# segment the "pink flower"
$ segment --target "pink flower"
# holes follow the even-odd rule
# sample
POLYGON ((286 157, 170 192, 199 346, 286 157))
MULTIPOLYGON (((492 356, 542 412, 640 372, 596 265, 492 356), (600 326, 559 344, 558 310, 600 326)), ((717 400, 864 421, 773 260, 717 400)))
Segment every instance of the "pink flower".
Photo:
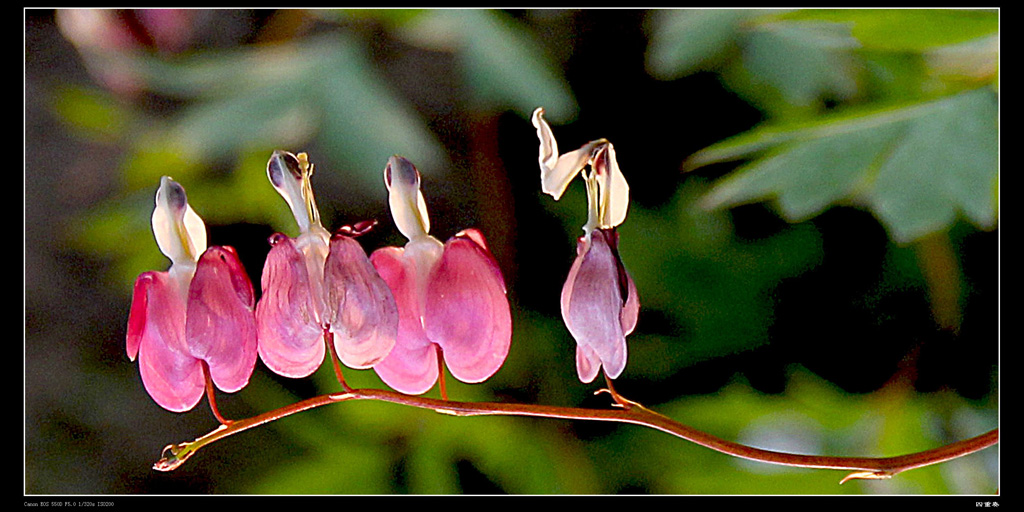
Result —
POLYGON ((172 267, 166 272, 151 271, 141 274, 136 280, 127 330, 127 355, 134 361, 138 356, 144 386, 153 399, 164 408, 177 412, 189 411, 203 396, 205 389, 204 364, 208 367, 213 382, 221 391, 234 392, 246 386, 255 366, 257 346, 252 285, 233 248, 217 246, 206 248, 206 234, 203 222, 189 205, 183 188, 168 177, 163 177, 158 191, 152 223, 160 250, 172 260, 172 267))
POLYGON ((625 336, 631 333, 636 325, 639 309, 638 295, 633 280, 622 264, 617 252, 618 234, 612 229, 596 229, 589 236, 579 237, 576 257, 561 293, 561 311, 567 327, 577 342, 576 361, 578 375, 582 382, 591 382, 603 365, 605 374, 612 379, 618 378, 625 366, 627 353, 625 336))
POLYGON ((439 356, 453 376, 462 382, 479 383, 493 375, 502 365, 508 353, 511 337, 511 317, 503 277, 480 232, 474 229, 462 231, 443 244, 429 234, 429 220, 420 187, 420 176, 413 164, 401 157, 393 156, 389 160, 384 172, 392 214, 399 229, 410 241, 403 247, 388 247, 377 250, 371 256, 371 261, 394 294, 399 310, 398 337, 393 351, 373 368, 385 383, 403 393, 420 394, 429 390, 439 378, 439 356))
POLYGON ((271 370, 281 375, 295 378, 308 376, 319 367, 325 356, 324 334, 329 333, 342 364, 353 368, 368 368, 376 364, 392 350, 398 329, 398 310, 389 288, 377 273, 359 244, 354 238, 366 230, 359 228, 344 228, 332 237, 321 225, 309 180, 313 170, 304 153, 298 155, 276 150, 268 162, 268 178, 290 207, 300 229, 300 235, 293 239, 279 233, 271 237, 272 248, 265 263, 262 279, 263 295, 256 309, 260 357, 271 370))
POLYGON ((634 282, 622 263, 618 253, 618 235, 614 228, 624 221, 628 206, 628 185, 619 169, 612 144, 604 139, 592 141, 571 152, 559 156, 557 144, 543 115, 543 108, 537 108, 532 117, 540 142, 539 163, 541 170, 542 190, 558 200, 572 179, 589 165, 592 172, 581 174, 587 186, 588 206, 588 223, 582 228, 586 234, 578 239, 577 254, 561 293, 561 312, 567 327, 577 343, 576 362, 579 379, 586 383, 593 381, 601 367, 609 379, 616 379, 624 369, 627 357, 626 337, 635 327, 639 310, 639 300, 634 282))

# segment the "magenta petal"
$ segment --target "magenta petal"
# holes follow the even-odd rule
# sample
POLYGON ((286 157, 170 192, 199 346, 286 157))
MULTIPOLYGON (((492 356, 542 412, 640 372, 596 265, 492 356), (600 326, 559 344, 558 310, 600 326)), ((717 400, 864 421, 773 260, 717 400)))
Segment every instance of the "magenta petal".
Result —
POLYGON ((195 406, 203 396, 205 384, 200 362, 188 353, 184 341, 185 303, 182 294, 166 272, 146 272, 137 279, 128 333, 129 356, 133 350, 137 353, 143 383, 148 393, 161 407, 176 412, 184 412, 195 406))
POLYGON ((511 338, 511 317, 503 278, 494 257, 478 242, 483 240, 478 231, 455 236, 446 243, 443 254, 431 273, 427 284, 423 325, 428 338, 442 347, 445 362, 454 377, 464 382, 477 383, 487 379, 499 369, 507 357, 511 338))
POLYGON ((205 360, 209 365, 212 379, 219 389, 228 392, 238 391, 246 385, 254 369, 257 353, 257 338, 252 285, 233 248, 214 246, 206 250, 200 258, 190 286, 186 313, 185 334, 189 350, 194 357, 205 360))
POLYGON ((304 257, 289 237, 279 234, 272 237, 273 246, 266 259, 261 282, 263 294, 256 308, 256 316, 259 356, 270 369, 280 375, 295 378, 306 377, 315 371, 323 361, 326 349, 322 340, 323 331, 316 319, 313 299, 311 295, 309 277, 304 257))
MULTIPOLYGON (((599 358, 609 378, 617 378, 624 368, 626 360, 626 345, 621 319, 624 305, 619 278, 619 263, 602 230, 596 230, 591 233, 589 245, 584 238, 579 241, 578 254, 562 291, 562 312, 566 325, 578 344, 594 351, 599 358)), ((588 382, 584 373, 580 372, 581 381, 588 382)))
POLYGON ((330 251, 325 264, 325 287, 330 318, 330 327, 334 337, 334 344, 341 362, 352 368, 368 368, 382 360, 392 349, 395 344, 398 330, 398 311, 396 303, 388 286, 374 268, 365 252, 356 240, 348 236, 339 235, 330 240, 330 251))
POLYGON ((148 291, 154 281, 153 272, 147 272, 138 276, 134 285, 132 301, 127 329, 126 342, 126 353, 133 362, 137 356, 142 337, 145 331, 147 321, 148 303, 148 291))
POLYGON ((374 366, 374 370, 387 385, 398 391, 409 394, 420 394, 429 390, 438 379, 438 369, 436 347, 425 335, 420 320, 420 303, 415 284, 416 272, 412 262, 404 257, 403 249, 395 247, 385 247, 374 252, 370 259, 380 276, 388 285, 396 302, 398 310, 398 326, 396 342, 389 355, 374 366))

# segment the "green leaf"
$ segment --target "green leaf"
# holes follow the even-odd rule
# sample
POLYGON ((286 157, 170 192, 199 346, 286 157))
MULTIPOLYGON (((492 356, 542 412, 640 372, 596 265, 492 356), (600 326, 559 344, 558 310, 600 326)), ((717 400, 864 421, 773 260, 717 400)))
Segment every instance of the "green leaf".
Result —
POLYGON ((322 110, 322 127, 319 137, 331 161, 344 170, 345 182, 348 187, 353 183, 364 190, 383 189, 382 173, 388 158, 396 153, 408 158, 424 173, 439 176, 447 172, 448 163, 440 143, 426 127, 426 123, 373 72, 366 58, 357 47, 346 39, 342 39, 342 44, 331 44, 329 51, 325 51, 324 67, 311 83, 317 103, 322 110))
POLYGON ((202 161, 230 157, 253 147, 297 148, 316 139, 323 144, 327 159, 313 159, 324 169, 345 169, 345 185, 365 192, 381 188, 380 173, 389 156, 399 152, 433 173, 445 173, 447 165, 442 148, 425 123, 373 70, 357 41, 343 35, 335 34, 292 43, 247 49, 203 54, 174 61, 140 60, 150 88, 158 92, 194 99, 194 103, 170 123, 168 136, 187 159, 202 161))
POLYGON ((820 96, 831 95, 842 98, 851 97, 856 91, 855 68, 849 51, 859 47, 859 43, 850 35, 850 26, 833 23, 806 21, 787 21, 756 24, 744 41, 743 63, 749 79, 755 87, 767 85, 778 91, 786 103, 799 107, 811 106, 820 96))
POLYGON ((122 135, 130 125, 133 117, 129 110, 103 91, 81 87, 58 87, 54 94, 52 106, 58 116, 72 128, 88 137, 103 140, 114 140, 122 135))
POLYGON ((807 9, 781 15, 784 19, 815 20, 852 24, 852 34, 867 48, 889 51, 921 51, 940 46, 960 43, 999 32, 999 12, 994 10, 939 9, 839 9, 831 10, 807 9))
POLYGON ((544 106, 551 120, 565 120, 574 115, 576 108, 575 99, 552 59, 545 53, 539 43, 523 28, 515 26, 513 20, 495 10, 438 10, 438 15, 450 19, 445 21, 462 31, 457 53, 464 77, 474 94, 487 103, 510 107, 524 117, 528 117, 537 106, 544 106))
POLYGON ((650 43, 646 53, 647 67, 653 76, 665 80, 675 79, 709 67, 731 47, 735 45, 740 32, 740 24, 755 13, 747 10, 733 9, 679 9, 675 10, 654 11, 650 20, 650 43))
POLYGON ((626 372, 637 371, 650 378, 666 378, 686 366, 716 357, 745 351, 767 342, 772 314, 771 291, 784 278, 802 274, 820 262, 821 242, 817 229, 808 225, 793 226, 765 239, 746 242, 737 238, 725 212, 707 211, 695 205, 706 189, 699 179, 690 179, 679 191, 673 201, 654 210, 633 204, 626 222, 617 229, 620 235, 619 254, 635 281, 644 309, 662 311, 682 330, 682 336, 639 332, 630 337, 630 366, 626 372))
MULTIPOLYGON (((759 394, 741 379, 710 395, 685 397, 659 407, 658 412, 697 429, 755 446, 789 452, 874 457, 897 456, 924 450, 983 433, 998 424, 997 409, 991 405, 973 404, 950 392, 926 394, 903 393, 897 385, 869 394, 848 394, 801 367, 793 368, 783 395, 759 394), (978 416, 967 429, 958 424, 957 418, 969 414, 978 416)), ((973 466, 970 477, 950 470, 945 463, 904 472, 890 480, 839 482, 846 472, 775 466, 731 457, 694 445, 666 442, 663 449, 657 449, 658 438, 645 445, 651 454, 643 462, 650 481, 663 481, 667 492, 695 488, 710 494, 936 494, 993 492, 999 451, 991 448, 956 461, 973 466)))
POLYGON ((896 242, 906 243, 949 227, 960 212, 978 228, 989 229, 995 225, 996 208, 994 191, 997 175, 997 104, 992 91, 982 88, 924 103, 827 117, 814 122, 760 128, 700 151, 686 164, 688 168, 755 155, 760 156, 718 183, 704 201, 707 208, 722 208, 767 199, 776 199, 783 216, 790 222, 801 222, 836 204, 853 204, 866 207, 880 219, 896 242))

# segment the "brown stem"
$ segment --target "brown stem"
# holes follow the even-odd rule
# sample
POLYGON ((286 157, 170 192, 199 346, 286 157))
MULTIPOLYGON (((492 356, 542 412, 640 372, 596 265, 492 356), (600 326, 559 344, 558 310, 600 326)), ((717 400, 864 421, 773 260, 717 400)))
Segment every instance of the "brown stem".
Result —
MULTIPOLYGON (((437 412, 457 416, 503 415, 617 422, 638 425, 656 429, 722 453, 750 460, 773 464, 801 467, 854 471, 839 483, 852 479, 875 478, 889 478, 903 471, 943 462, 982 450, 998 443, 998 428, 975 437, 926 451, 899 456, 878 458, 822 456, 786 453, 760 449, 725 440, 682 424, 631 401, 617 402, 623 407, 611 409, 589 409, 541 405, 486 402, 474 403, 441 400, 376 389, 355 389, 342 393, 319 396, 250 418, 231 422, 192 442, 166 446, 164 457, 154 465, 154 470, 169 471, 177 468, 202 447, 223 438, 315 407, 353 400, 374 400, 433 410, 437 412)), ((620 395, 609 390, 613 397, 620 395)))
POLYGON ((208 364, 205 360, 201 360, 201 366, 204 374, 206 391, 207 398, 212 412, 215 417, 221 425, 229 425, 233 421, 224 418, 220 413, 216 403, 214 385, 212 381, 211 373, 208 364))
POLYGON ((343 376, 339 357, 333 343, 333 333, 326 329, 324 331, 324 340, 330 354, 335 372, 336 378, 345 391, 351 392, 352 388, 348 385, 343 376))
POLYGON ((447 401, 447 395, 445 377, 443 353, 440 345, 435 345, 438 368, 438 380, 440 393, 442 400, 447 401))

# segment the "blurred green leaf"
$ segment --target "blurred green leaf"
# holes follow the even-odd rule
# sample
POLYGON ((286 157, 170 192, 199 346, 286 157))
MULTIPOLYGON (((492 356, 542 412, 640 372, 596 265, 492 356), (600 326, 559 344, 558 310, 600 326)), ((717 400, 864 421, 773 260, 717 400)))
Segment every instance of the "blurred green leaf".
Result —
POLYGON ((865 47, 888 51, 921 51, 940 46, 960 43, 997 32, 999 27, 999 12, 994 10, 956 9, 805 9, 783 14, 780 18, 798 20, 817 20, 841 23, 849 23, 852 27, 852 33, 865 47))
MULTIPOLYGON (((761 395, 740 379, 712 395, 687 397, 662 407, 657 411, 684 423, 726 439, 742 441, 762 448, 793 452, 838 454, 876 457, 900 455, 937 447, 957 439, 978 435, 997 425, 996 408, 985 409, 985 420, 974 422, 969 433, 956 428, 957 416, 936 411, 977 411, 978 407, 950 392, 920 395, 895 386, 865 395, 849 395, 801 368, 794 368, 783 395, 761 395)), ((926 467, 903 473, 891 480, 839 482, 845 472, 771 466, 724 455, 696 445, 676 443, 671 439, 652 449, 644 469, 653 481, 663 482, 660 492, 687 492, 692 488, 711 494, 908 494, 985 493, 994 492, 994 474, 985 480, 961 476, 943 471, 943 465, 926 467)), ((966 458, 976 464, 998 458, 998 451, 992 448, 966 458)))
POLYGON ((650 41, 646 57, 651 75, 661 79, 676 79, 698 71, 711 70, 719 73, 728 87, 774 117, 803 117, 823 107, 822 100, 875 99, 902 101, 927 93, 936 94, 944 81, 994 82, 998 52, 998 11, 935 9, 809 9, 784 10, 719 9, 681 10, 654 11, 649 25, 650 41))
POLYGON ((827 116, 813 122, 761 127, 698 152, 686 163, 687 169, 754 155, 755 159, 718 183, 705 200, 705 206, 714 209, 772 198, 777 200, 783 217, 792 222, 805 220, 836 204, 856 204, 868 208, 880 219, 896 242, 906 243, 949 227, 960 212, 979 228, 988 229, 995 225, 994 191, 997 175, 997 98, 987 89, 979 89, 932 101, 891 108, 858 109, 840 116, 827 116))
POLYGON ((767 85, 780 93, 786 103, 799 107, 808 107, 821 97, 846 98, 853 96, 856 91, 856 69, 850 52, 860 45, 851 35, 849 26, 835 23, 817 22, 789 22, 778 21, 754 25, 747 35, 742 52, 744 68, 754 90, 767 85))
POLYGON ((415 163, 420 170, 439 178, 448 173, 447 156, 437 139, 427 128, 426 123, 375 75, 358 47, 346 39, 342 44, 333 43, 318 52, 326 56, 323 69, 315 76, 312 85, 318 93, 317 106, 323 109, 321 140, 331 160, 345 166, 345 176, 357 179, 364 190, 382 190, 382 173, 388 158, 395 154, 405 156, 415 163))
POLYGON ((120 104, 108 93, 95 89, 73 86, 57 87, 54 92, 52 106, 58 117, 86 137, 111 141, 115 140, 124 133, 134 117, 128 108, 120 104))
POLYGON ((576 105, 572 92, 556 65, 529 28, 497 9, 343 9, 334 11, 314 11, 318 17, 339 20, 373 20, 411 44, 437 51, 452 53, 457 60, 463 80, 472 98, 487 109, 512 109, 527 118, 537 106, 544 105, 551 120, 564 121, 575 115, 576 105))
POLYGON ((398 34, 411 43, 438 51, 450 52, 454 54, 464 81, 473 99, 488 109, 509 108, 527 118, 537 106, 544 106, 551 120, 564 121, 575 115, 576 103, 572 92, 562 76, 558 66, 528 29, 497 9, 436 9, 410 19, 399 27, 398 34))
POLYGON ((511 107, 523 117, 528 117, 536 107, 543 105, 551 120, 566 120, 575 114, 576 107, 574 98, 566 83, 561 77, 556 66, 526 30, 514 26, 512 21, 496 10, 438 10, 439 15, 451 17, 454 24, 462 30, 462 39, 459 55, 467 83, 473 92, 486 102, 511 107))
POLYGON ((861 45, 851 34, 849 25, 818 20, 793 20, 782 17, 786 10, 715 9, 699 10, 684 9, 655 12, 650 23, 650 41, 646 56, 648 68, 659 79, 673 79, 704 70, 718 71, 730 88, 768 110, 784 112, 792 110, 800 111, 816 105, 822 98, 839 99, 850 97, 857 91, 857 68, 852 52, 861 45))
POLYGON ((655 11, 649 20, 650 41, 646 56, 647 67, 653 76, 663 80, 675 79, 695 72, 712 68, 719 58, 736 47, 742 22, 749 17, 756 15, 757 11, 737 9, 669 9, 655 11))
POLYGON ((316 139, 322 143, 333 168, 344 168, 351 185, 367 191, 379 188, 381 170, 388 157, 397 153, 412 159, 422 168, 437 173, 446 171, 444 152, 439 143, 420 118, 388 86, 374 71, 354 39, 341 34, 331 34, 298 42, 205 54, 173 61, 146 59, 142 61, 148 83, 158 92, 193 99, 193 104, 171 123, 168 134, 190 159, 208 160, 233 156, 243 149, 254 146, 293 148, 316 139))

